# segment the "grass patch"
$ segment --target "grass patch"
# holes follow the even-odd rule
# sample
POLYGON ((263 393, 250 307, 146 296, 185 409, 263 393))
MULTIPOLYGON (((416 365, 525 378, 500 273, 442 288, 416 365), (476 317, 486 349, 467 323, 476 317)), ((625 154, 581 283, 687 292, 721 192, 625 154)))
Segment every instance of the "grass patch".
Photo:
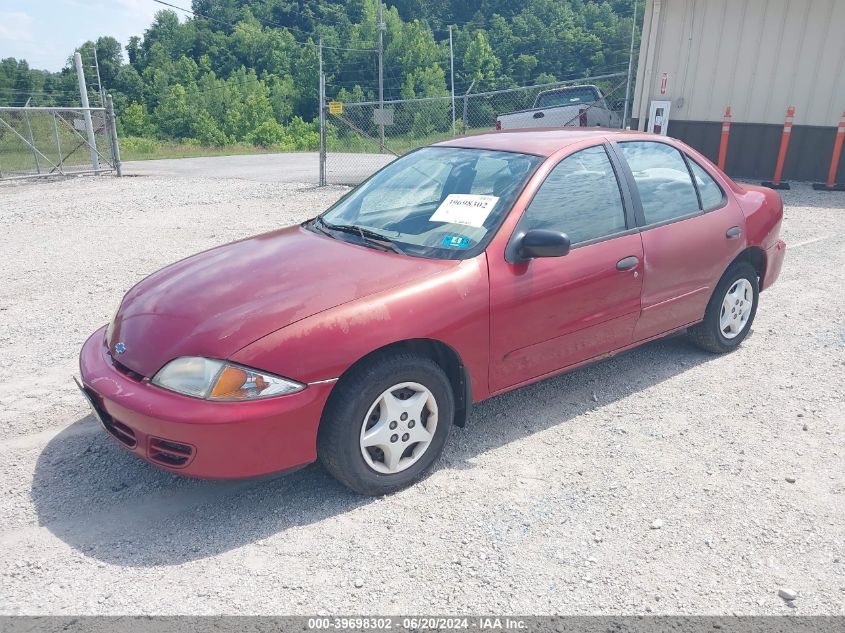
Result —
POLYGON ((243 144, 220 146, 204 146, 200 145, 160 141, 152 139, 133 137, 120 138, 121 161, 187 158, 276 153, 283 151, 291 151, 272 147, 265 147, 243 144))

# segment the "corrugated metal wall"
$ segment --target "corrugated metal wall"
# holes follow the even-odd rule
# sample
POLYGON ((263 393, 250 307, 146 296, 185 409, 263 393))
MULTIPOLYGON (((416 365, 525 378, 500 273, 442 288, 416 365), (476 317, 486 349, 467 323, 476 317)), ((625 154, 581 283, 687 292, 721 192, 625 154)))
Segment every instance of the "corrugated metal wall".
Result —
POLYGON ((845 0, 647 0, 634 101, 633 116, 643 122, 647 116, 650 99, 672 100, 671 120, 720 121, 726 106, 731 105, 734 122, 782 124, 786 107, 796 106, 795 125, 835 126, 845 106, 845 0), (661 78, 665 72, 667 76, 665 95, 660 93, 661 78))
MULTIPOLYGON (((647 0, 645 12, 632 113, 632 126, 645 129, 651 100, 671 100, 668 134, 685 141, 715 161, 725 106, 731 106, 733 123, 725 170, 731 175, 763 179, 772 176, 786 110, 790 105, 796 108, 792 138, 784 173, 787 179, 822 180, 827 173, 836 126, 845 108, 845 0, 647 0), (660 92, 665 74, 665 93, 660 92)), ((837 182, 845 182, 845 158, 839 166, 837 182)))

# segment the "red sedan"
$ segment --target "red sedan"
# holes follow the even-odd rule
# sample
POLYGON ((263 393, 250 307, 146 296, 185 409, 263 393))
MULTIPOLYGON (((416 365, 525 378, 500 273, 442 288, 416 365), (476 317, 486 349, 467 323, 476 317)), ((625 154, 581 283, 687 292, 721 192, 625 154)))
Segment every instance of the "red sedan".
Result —
POLYGON ((766 188, 734 183, 698 152, 673 139, 617 130, 570 129, 499 132, 452 140, 414 151, 391 163, 312 221, 209 250, 169 266, 138 283, 125 295, 113 321, 94 333, 81 350, 82 388, 107 432, 130 451, 161 468, 204 478, 241 478, 294 468, 319 459, 338 480, 359 493, 384 494, 405 487, 431 467, 443 449, 452 425, 463 425, 473 403, 684 329, 704 349, 720 354, 735 349, 750 332, 761 291, 776 282, 786 249, 778 236, 784 210, 778 194, 766 188))

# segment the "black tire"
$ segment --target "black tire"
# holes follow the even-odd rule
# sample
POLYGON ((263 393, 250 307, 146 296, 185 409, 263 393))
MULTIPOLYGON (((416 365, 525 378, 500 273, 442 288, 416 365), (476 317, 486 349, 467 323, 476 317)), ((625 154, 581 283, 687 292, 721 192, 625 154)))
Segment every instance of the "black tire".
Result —
POLYGON ((696 345, 709 352, 720 354, 730 352, 737 348, 749 334, 756 314, 759 298, 759 280, 756 271, 752 265, 747 262, 738 262, 730 267, 717 285, 709 302, 702 322, 688 329, 689 337, 696 345), (737 335, 732 338, 726 337, 720 327, 720 318, 723 302, 728 292, 742 278, 750 282, 753 296, 751 310, 745 325, 737 335))
POLYGON ((453 424, 455 411, 454 396, 450 382, 440 366, 431 359, 407 353, 377 355, 365 361, 349 375, 342 377, 332 394, 323 414, 317 440, 318 457, 323 465, 338 481, 352 490, 364 495, 380 495, 392 493, 408 486, 424 474, 436 461, 442 452, 453 424), (427 388, 434 398, 438 412, 434 436, 417 461, 402 471, 389 474, 378 472, 366 462, 361 449, 361 433, 365 418, 377 399, 392 386, 407 382, 419 384, 427 388))

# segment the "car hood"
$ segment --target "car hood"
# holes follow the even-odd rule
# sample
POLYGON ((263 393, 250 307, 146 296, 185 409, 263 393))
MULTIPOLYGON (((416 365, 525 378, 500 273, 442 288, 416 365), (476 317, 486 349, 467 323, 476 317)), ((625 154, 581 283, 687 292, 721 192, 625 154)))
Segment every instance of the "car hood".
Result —
POLYGON ((243 347, 276 330, 325 310, 455 266, 457 261, 423 259, 377 250, 333 239, 296 226, 214 248, 171 265, 145 278, 126 294, 116 315, 107 343, 114 358, 130 370, 151 378, 166 362, 181 356, 229 357, 243 347))

